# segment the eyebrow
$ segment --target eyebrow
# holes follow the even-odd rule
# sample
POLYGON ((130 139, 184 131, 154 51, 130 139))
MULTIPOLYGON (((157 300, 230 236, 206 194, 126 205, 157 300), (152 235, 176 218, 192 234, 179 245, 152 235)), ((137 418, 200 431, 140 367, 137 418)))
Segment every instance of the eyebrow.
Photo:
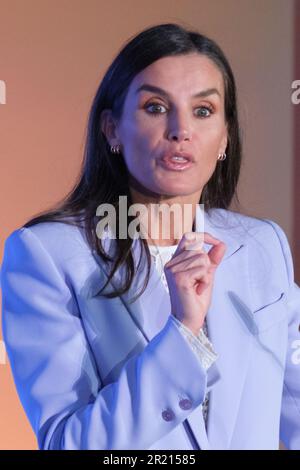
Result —
MULTIPOLYGON (((142 91, 147 91, 159 94, 165 98, 170 100, 170 95, 166 91, 159 87, 153 85, 147 84, 143 84, 136 90, 136 94, 142 91)), ((210 89, 203 90, 191 96, 194 98, 206 97, 210 95, 215 94, 219 95, 221 98, 220 92, 215 88, 208 88, 210 89)))

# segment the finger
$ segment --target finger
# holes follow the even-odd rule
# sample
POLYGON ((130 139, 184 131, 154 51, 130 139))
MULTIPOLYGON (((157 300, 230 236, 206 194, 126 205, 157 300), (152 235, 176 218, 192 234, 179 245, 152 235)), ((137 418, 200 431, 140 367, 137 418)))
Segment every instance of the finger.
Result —
POLYGON ((194 235, 193 239, 189 236, 190 232, 189 232, 186 237, 188 241, 189 242, 184 245, 186 246, 186 250, 193 250, 197 251, 199 250, 203 250, 203 244, 205 243, 215 245, 220 243, 220 240, 213 236, 207 232, 192 232, 193 236, 194 235))
POLYGON ((220 241, 219 242, 209 250, 208 255, 211 262, 211 271, 214 271, 220 263, 221 262, 223 258, 227 248, 225 243, 220 241))
POLYGON ((211 283, 204 278, 202 278, 201 282, 198 282, 196 286, 196 294, 200 296, 206 289, 210 287, 211 283))
POLYGON ((194 278, 192 282, 192 286, 196 289, 196 293, 200 296, 207 288, 211 286, 212 283, 211 276, 208 275, 206 270, 200 270, 196 268, 193 268, 187 271, 186 271, 191 278, 194 278))
POLYGON ((205 252, 201 253, 195 253, 195 251, 188 252, 185 250, 179 254, 179 255, 172 259, 167 263, 166 262, 165 267, 173 272, 177 272, 179 270, 184 270, 189 267, 194 266, 204 266, 208 268, 211 264, 209 258, 205 252))
POLYGON ((177 247, 177 248, 172 257, 173 258, 185 250, 187 245, 196 242, 196 237, 195 232, 187 232, 185 233, 184 233, 177 247))
POLYGON ((222 242, 207 232, 186 232, 182 237, 171 259, 172 259, 180 253, 185 250, 190 251, 203 251, 203 246, 204 242, 208 244, 217 245, 224 242, 222 242))
POLYGON ((215 245, 219 244, 222 241, 217 238, 213 236, 209 233, 207 232, 203 232, 203 234, 204 238, 203 238, 205 243, 215 245))
POLYGON ((206 268, 202 266, 203 267, 196 266, 198 267, 192 267, 188 269, 183 271, 179 271, 175 273, 174 274, 175 277, 179 287, 189 286, 193 286, 199 282, 202 281, 206 284, 208 283, 209 278, 207 275, 207 270, 206 268))
POLYGON ((208 255, 211 262, 211 266, 209 270, 209 272, 214 272, 214 271, 220 263, 223 258, 227 248, 225 243, 210 234, 211 233, 205 232, 196 232, 198 236, 198 240, 202 238, 205 243, 213 245, 213 247, 209 250, 208 255))
MULTIPOLYGON (((172 255, 174 256, 165 264, 165 267, 169 267, 167 268, 174 266, 179 263, 185 260, 195 256, 195 253, 191 251, 192 252, 187 252, 186 250, 182 250, 177 256, 172 255)), ((198 257, 198 254, 197 255, 198 257)))
POLYGON ((188 251, 203 251, 204 238, 204 234, 200 232, 192 232, 193 237, 190 237, 188 232, 187 236, 188 241, 189 242, 185 244, 185 249, 188 251))

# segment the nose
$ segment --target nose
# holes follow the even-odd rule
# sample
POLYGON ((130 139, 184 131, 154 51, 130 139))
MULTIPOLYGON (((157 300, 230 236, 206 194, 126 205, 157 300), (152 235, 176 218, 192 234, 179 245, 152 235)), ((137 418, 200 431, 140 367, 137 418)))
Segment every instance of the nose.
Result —
POLYGON ((168 140, 174 140, 179 142, 187 140, 190 140, 191 137, 191 133, 187 120, 176 118, 178 119, 173 119, 169 126, 168 133, 168 140))

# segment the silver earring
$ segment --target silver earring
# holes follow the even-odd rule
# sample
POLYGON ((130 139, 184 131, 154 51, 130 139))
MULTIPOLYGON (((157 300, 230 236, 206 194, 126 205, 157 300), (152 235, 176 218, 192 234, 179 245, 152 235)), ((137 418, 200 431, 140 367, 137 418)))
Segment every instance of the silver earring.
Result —
POLYGON ((121 146, 118 144, 114 146, 111 146, 110 149, 113 154, 120 154, 121 150, 121 146))
POLYGON ((223 154, 219 154, 217 160, 222 161, 224 161, 225 160, 227 156, 226 153, 221 153, 223 154))

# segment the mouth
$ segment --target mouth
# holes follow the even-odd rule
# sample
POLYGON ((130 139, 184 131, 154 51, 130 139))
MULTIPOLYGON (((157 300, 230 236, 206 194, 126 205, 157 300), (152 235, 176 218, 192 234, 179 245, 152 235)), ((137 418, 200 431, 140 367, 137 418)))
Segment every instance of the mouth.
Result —
POLYGON ((160 160, 159 158, 159 163, 164 169, 176 171, 181 171, 189 169, 193 164, 194 162, 192 155, 185 152, 171 152, 163 155, 163 156, 160 160))

